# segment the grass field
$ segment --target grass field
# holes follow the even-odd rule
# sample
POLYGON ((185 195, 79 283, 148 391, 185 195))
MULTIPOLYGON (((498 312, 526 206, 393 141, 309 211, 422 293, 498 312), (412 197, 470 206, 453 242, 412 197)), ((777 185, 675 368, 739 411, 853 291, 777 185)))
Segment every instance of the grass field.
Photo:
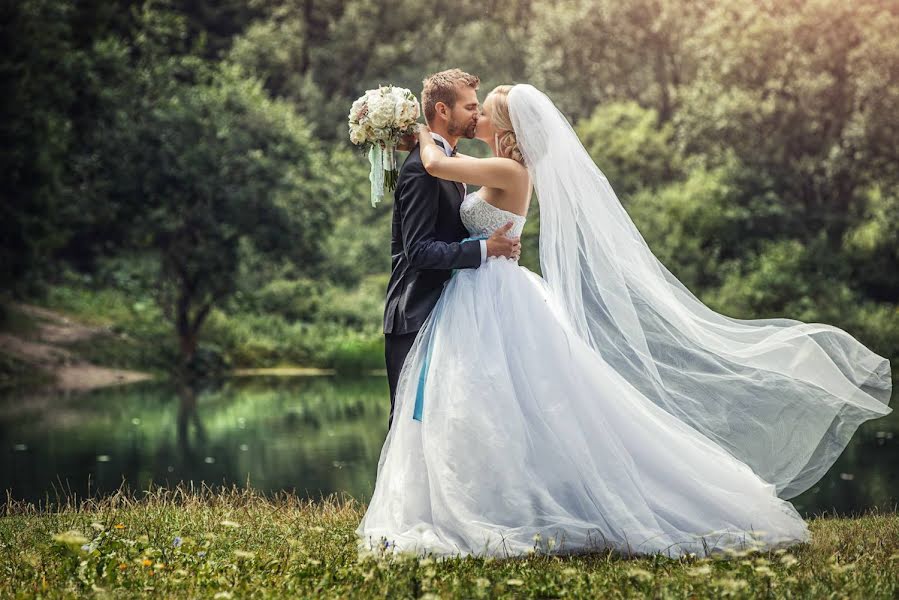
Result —
POLYGON ((610 552, 562 558, 537 551, 526 558, 511 560, 476 558, 436 560, 403 555, 358 556, 354 532, 365 507, 351 498, 333 496, 309 502, 287 493, 267 498, 248 489, 191 489, 182 486, 174 489, 154 488, 136 495, 124 491, 101 500, 56 500, 52 512, 8 499, 0 519, 0 597, 124 597, 142 593, 150 596, 228 598, 256 597, 525 598, 899 598, 899 513, 871 513, 852 518, 811 518, 812 542, 777 552, 734 552, 730 557, 670 559, 662 556, 627 558, 610 552))

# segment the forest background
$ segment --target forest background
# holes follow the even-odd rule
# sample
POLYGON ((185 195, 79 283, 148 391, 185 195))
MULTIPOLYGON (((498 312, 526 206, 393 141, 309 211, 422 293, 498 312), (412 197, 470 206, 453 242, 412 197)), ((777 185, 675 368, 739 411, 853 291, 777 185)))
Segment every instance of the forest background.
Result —
MULTIPOLYGON (((497 84, 529 82, 544 90, 565 112, 658 258, 711 308, 738 319, 784 317, 839 326, 891 361, 899 364, 899 91, 899 4, 891 0, 688 0, 456 1, 451 5, 398 0, 104 1, 25 0, 3 4, 0 67, 4 182, 0 204, 0 279, 3 327, 15 329, 15 302, 28 301, 107 325, 115 335, 79 349, 89 359, 112 366, 168 373, 179 365, 203 372, 284 365, 323 367, 349 373, 383 368, 382 309, 389 268, 392 200, 370 207, 366 153, 348 142, 346 117, 351 101, 378 84, 401 85, 419 95, 424 75, 455 66, 481 77, 480 100, 497 84)), ((523 238, 522 264, 539 273, 539 206, 535 198, 523 238)), ((25 369, 18 359, 0 351, 0 371, 9 381, 25 369)), ((477 141, 464 141, 463 152, 484 156, 487 149, 477 141)))

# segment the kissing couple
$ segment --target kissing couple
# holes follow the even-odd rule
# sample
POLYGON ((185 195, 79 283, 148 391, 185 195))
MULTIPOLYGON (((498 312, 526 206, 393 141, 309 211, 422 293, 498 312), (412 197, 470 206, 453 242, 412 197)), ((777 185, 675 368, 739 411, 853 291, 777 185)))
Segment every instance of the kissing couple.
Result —
POLYGON ((700 301, 656 258, 564 115, 544 93, 529 84, 500 85, 478 101, 479 78, 453 68, 425 78, 421 98, 425 120, 397 178, 392 226, 392 265, 384 317, 385 347, 391 403, 388 433, 380 455, 374 492, 357 532, 360 552, 409 552, 439 556, 519 556, 538 549, 552 553, 577 553, 612 549, 628 554, 702 555, 747 547, 771 549, 808 541, 808 525, 788 500, 820 481, 861 423, 890 413, 890 363, 836 326, 788 319, 737 319, 715 312, 700 301), (534 191, 539 205, 541 276, 519 265, 520 239, 534 191), (479 139, 488 145, 493 156, 477 159, 454 151, 461 137, 479 139), (469 194, 461 181, 479 188, 469 194))

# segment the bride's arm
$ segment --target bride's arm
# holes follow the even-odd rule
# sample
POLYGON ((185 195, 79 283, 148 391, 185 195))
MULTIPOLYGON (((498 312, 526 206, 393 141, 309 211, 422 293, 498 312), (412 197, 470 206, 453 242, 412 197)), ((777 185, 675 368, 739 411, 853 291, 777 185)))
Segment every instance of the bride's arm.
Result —
POLYGON ((454 181, 463 181, 469 184, 505 189, 519 182, 524 167, 515 161, 507 158, 477 158, 456 156, 448 157, 431 136, 430 131, 427 127, 421 126, 419 130, 419 140, 421 157, 423 165, 430 175, 443 179, 454 181))

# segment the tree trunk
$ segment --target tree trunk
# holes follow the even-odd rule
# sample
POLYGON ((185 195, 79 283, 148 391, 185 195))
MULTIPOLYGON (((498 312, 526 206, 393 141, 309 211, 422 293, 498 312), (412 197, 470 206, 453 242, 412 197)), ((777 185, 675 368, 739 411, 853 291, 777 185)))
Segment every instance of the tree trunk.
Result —
POLYGON ((181 357, 181 366, 184 371, 193 359, 197 346, 197 331, 190 319, 191 300, 192 296, 190 283, 182 279, 180 292, 177 300, 175 320, 176 324, 176 330, 179 337, 181 357))
POLYGON ((190 295, 182 293, 177 306, 176 327, 180 342, 181 360, 182 369, 185 370, 195 356, 198 345, 200 330, 213 305, 213 299, 196 309, 192 318, 190 295))
POLYGON ((181 357, 181 365, 185 368, 190 364, 196 352, 197 346, 197 336, 194 334, 181 332, 179 329, 181 357))
POLYGON ((660 36, 653 36, 652 40, 655 45, 654 69, 657 83, 660 91, 658 110, 658 126, 661 126, 670 121, 673 115, 673 109, 670 95, 668 67, 666 59, 667 40, 665 40, 660 36))

